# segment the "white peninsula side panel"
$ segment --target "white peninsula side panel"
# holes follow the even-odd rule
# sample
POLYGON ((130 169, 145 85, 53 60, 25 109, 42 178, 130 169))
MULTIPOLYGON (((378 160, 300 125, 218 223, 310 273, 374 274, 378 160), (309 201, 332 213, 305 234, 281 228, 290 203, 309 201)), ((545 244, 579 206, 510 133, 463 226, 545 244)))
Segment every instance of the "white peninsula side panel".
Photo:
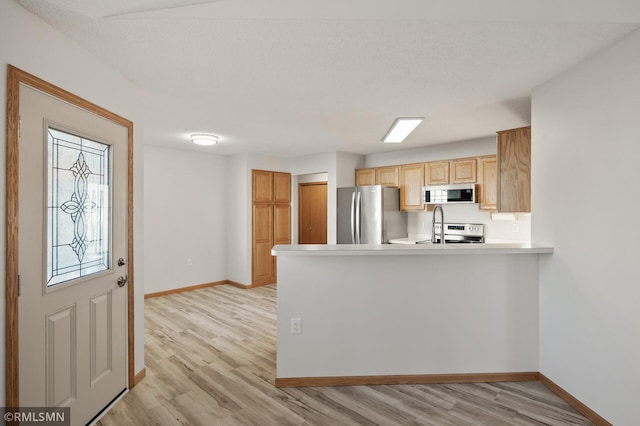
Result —
POLYGON ((538 254, 482 254, 398 255, 391 252, 386 255, 331 255, 327 253, 300 255, 273 250, 278 256, 278 274, 277 379, 323 377, 532 372, 538 372, 538 254), (291 334, 291 318, 301 318, 302 329, 300 334, 291 334))

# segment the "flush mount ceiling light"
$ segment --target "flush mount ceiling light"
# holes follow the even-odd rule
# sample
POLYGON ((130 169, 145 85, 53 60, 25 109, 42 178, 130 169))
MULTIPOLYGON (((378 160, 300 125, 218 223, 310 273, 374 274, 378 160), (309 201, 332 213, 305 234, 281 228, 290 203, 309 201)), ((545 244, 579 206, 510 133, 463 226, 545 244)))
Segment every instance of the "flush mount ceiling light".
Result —
POLYGON ((408 118, 397 118, 394 122, 391 127, 382 140, 385 143, 400 143, 423 121, 425 117, 410 117, 408 118))
POLYGON ((192 134, 191 137, 191 142, 195 144, 207 146, 212 145, 214 145, 218 143, 218 137, 214 135, 208 134, 192 134))

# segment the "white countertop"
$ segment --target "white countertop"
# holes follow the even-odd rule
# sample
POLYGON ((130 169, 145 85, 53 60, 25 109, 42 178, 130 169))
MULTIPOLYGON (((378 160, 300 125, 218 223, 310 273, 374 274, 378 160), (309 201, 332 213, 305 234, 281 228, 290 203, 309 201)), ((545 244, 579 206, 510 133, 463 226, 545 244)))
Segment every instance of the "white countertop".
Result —
POLYGON ((406 244, 356 245, 347 244, 331 245, 275 245, 272 250, 272 255, 277 256, 332 256, 355 255, 359 256, 382 255, 440 255, 503 254, 550 254, 554 251, 553 247, 544 246, 528 243, 516 243, 454 244, 447 244, 443 246, 439 244, 406 244))

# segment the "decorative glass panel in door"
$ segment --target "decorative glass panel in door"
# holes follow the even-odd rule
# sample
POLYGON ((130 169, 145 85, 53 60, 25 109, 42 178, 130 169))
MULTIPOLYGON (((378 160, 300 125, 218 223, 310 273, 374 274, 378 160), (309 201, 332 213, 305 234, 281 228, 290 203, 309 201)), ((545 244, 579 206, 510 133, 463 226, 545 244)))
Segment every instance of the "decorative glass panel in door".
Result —
POLYGON ((50 287, 58 284, 65 283, 111 269, 111 146, 48 125, 47 161, 46 258, 46 286, 50 287))

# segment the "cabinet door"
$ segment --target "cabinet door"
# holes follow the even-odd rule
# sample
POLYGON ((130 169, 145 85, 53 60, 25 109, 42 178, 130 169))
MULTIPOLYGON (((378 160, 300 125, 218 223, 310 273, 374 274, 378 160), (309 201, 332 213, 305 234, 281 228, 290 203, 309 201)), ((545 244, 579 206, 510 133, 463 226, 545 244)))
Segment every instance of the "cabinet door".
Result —
POLYGON ((497 161, 495 157, 490 158, 485 158, 481 160, 481 179, 480 190, 481 194, 480 207, 481 210, 497 210, 497 161))
POLYGON ((476 159, 469 159, 467 160, 456 160, 450 162, 451 172, 451 183, 455 184, 462 183, 476 183, 476 159))
POLYGON ((375 185, 375 168, 370 168, 368 169, 356 169, 355 174, 356 186, 375 185))
POLYGON ((290 204, 274 204, 274 245, 283 244, 291 244, 291 208, 290 204))
POLYGON ((400 167, 400 188, 401 210, 423 210, 424 208, 422 196, 422 188, 424 185, 424 164, 419 164, 404 165, 400 167))
POLYGON ((273 172, 274 199, 273 201, 277 203, 290 203, 291 199, 291 175, 288 173, 273 172))
POLYGON ((498 132, 497 154, 498 168, 498 210, 502 212, 531 212, 530 202, 531 180, 530 172, 531 162, 531 127, 525 127, 501 132, 498 132))
POLYGON ((270 203, 256 204, 253 207, 253 226, 252 275, 252 284, 265 284, 275 281, 275 265, 274 258, 271 254, 271 250, 273 246, 273 205, 270 203))
POLYGON ((438 162, 434 162, 426 163, 426 173, 425 180, 427 183, 427 185, 435 185, 448 184, 450 179, 449 166, 449 161, 442 161, 438 162))
POLYGON ((272 202, 273 196, 273 172, 257 170, 253 170, 252 177, 252 202, 263 202, 268 203, 272 202))
POLYGON ((375 183, 378 185, 382 185, 392 187, 399 187, 399 169, 396 165, 392 167, 381 167, 375 169, 376 175, 375 183))

